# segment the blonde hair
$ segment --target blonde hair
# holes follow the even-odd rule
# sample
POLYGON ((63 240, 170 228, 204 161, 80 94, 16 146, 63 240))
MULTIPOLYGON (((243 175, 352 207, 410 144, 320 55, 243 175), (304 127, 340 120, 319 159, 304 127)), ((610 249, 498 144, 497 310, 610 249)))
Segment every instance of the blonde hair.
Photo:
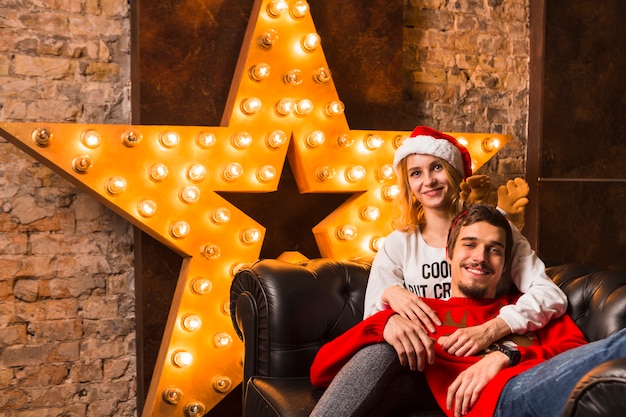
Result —
MULTIPOLYGON (((407 156, 398 163, 397 175, 398 173, 398 184, 400 191, 399 195, 395 200, 395 205, 399 215, 393 220, 392 225, 394 229, 405 232, 411 232, 421 225, 425 223, 423 206, 416 199, 410 187, 407 171, 407 156)), ((450 192, 452 196, 450 200, 449 213, 450 219, 453 219, 457 214, 461 212, 464 206, 464 202, 460 197, 460 184, 462 180, 461 174, 446 161, 438 158, 444 168, 447 177, 450 184, 450 192)))

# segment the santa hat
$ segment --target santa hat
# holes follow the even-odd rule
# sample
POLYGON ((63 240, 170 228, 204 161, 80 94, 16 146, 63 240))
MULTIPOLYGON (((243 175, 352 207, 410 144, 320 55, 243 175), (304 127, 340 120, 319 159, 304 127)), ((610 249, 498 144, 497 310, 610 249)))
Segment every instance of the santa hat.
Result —
POLYGON ((410 137, 404 140, 401 146, 396 150, 393 163, 397 172, 400 161, 409 155, 416 154, 430 155, 441 159, 447 162, 460 173, 464 179, 468 177, 472 176, 471 162, 471 158, 468 150, 453 137, 426 126, 418 126, 413 131, 410 137))

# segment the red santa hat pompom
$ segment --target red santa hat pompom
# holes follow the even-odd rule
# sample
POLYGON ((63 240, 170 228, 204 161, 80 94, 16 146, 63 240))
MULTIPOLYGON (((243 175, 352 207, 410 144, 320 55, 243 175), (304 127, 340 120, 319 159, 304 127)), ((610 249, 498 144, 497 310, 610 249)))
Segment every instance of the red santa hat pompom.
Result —
POLYGON ((426 126, 418 126, 413 131, 410 137, 404 140, 401 146, 396 150, 394 158, 394 166, 397 171, 398 165, 400 161, 409 155, 416 154, 430 155, 441 159, 447 162, 460 173, 464 179, 468 177, 472 176, 471 162, 471 158, 468 150, 453 137, 426 126))

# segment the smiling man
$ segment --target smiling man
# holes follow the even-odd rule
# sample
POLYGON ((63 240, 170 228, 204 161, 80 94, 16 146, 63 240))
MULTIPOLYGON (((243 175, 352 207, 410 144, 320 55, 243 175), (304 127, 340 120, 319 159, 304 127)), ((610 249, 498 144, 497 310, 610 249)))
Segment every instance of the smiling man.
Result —
POLYGON ((611 359, 626 356, 626 329, 604 340, 588 344, 574 322, 566 315, 554 320, 542 329, 522 335, 513 335, 499 341, 486 350, 472 356, 455 355, 452 334, 460 329, 480 324, 497 316, 502 307, 515 302, 519 294, 511 294, 506 272, 512 242, 510 224, 495 208, 484 205, 472 205, 452 222, 447 244, 447 256, 451 269, 451 299, 423 299, 445 321, 436 333, 429 333, 421 327, 391 310, 382 311, 368 318, 321 348, 311 368, 311 381, 315 386, 328 387, 310 416, 383 416, 403 410, 430 409, 436 404, 449 416, 559 416, 574 385, 585 373, 596 365, 611 359), (428 361, 418 361, 424 352, 428 361))

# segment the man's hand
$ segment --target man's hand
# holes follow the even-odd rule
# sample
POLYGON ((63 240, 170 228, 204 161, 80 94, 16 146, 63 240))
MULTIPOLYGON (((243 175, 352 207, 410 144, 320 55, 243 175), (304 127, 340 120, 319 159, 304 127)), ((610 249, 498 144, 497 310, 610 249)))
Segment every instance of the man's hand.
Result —
POLYGON ((461 182, 460 187, 461 189, 460 194, 460 198, 467 203, 481 203, 491 189, 491 178, 485 175, 474 175, 461 182))
POLYGON ((495 376, 500 371, 508 366, 510 362, 508 357, 504 354, 500 352, 492 352, 483 357, 480 361, 471 366, 460 374, 450 386, 447 393, 446 404, 447 409, 450 410, 454 407, 454 416, 459 417, 467 414, 477 401, 482 391, 485 387, 495 376))
POLYGON ((382 301, 388 304, 395 311, 405 318, 416 322, 432 333, 436 332, 436 326, 441 326, 441 322, 434 311, 417 295, 402 287, 398 286, 391 286, 384 291, 382 297, 382 301))
POLYGON ((434 363, 435 354, 434 349, 434 342, 429 336, 427 332, 419 323, 413 322, 397 314, 393 314, 389 319, 383 331, 383 337, 386 342, 393 346, 397 353, 401 364, 404 366, 408 365, 411 370, 423 371, 426 363, 430 364, 434 363))
POLYGON ((512 333, 511 329, 502 318, 497 317, 480 325, 464 328, 460 328, 454 331, 451 335, 438 337, 437 343, 446 351, 451 355, 460 356, 469 356, 474 355, 483 350, 496 341, 512 333))

